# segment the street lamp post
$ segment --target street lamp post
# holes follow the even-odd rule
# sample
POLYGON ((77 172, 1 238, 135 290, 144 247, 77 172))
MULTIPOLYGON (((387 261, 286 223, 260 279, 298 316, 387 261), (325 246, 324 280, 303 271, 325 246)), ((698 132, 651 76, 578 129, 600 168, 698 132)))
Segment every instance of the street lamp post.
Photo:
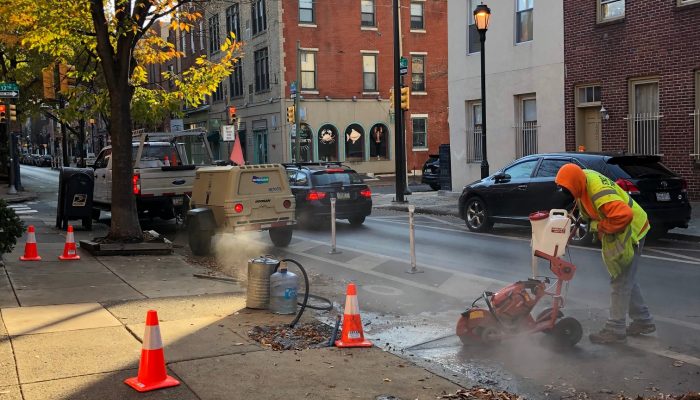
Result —
POLYGON ((482 149, 481 174, 482 179, 489 176, 489 166, 487 158, 486 120, 486 94, 485 71, 485 44, 486 32, 489 26, 490 10, 486 5, 482 3, 475 8, 473 12, 475 24, 480 37, 481 69, 481 95, 482 127, 481 137, 482 141, 481 145, 482 149))
POLYGON ((95 119, 91 118, 89 119, 89 123, 91 127, 91 152, 94 154, 98 153, 95 150, 95 119))

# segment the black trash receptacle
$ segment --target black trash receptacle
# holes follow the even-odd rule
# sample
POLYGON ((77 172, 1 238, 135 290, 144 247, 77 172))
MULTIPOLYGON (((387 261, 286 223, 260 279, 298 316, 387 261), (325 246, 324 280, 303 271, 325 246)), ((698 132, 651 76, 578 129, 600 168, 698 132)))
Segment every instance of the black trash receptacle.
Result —
POLYGON ((56 227, 60 229, 67 229, 68 221, 73 220, 81 220, 83 228, 87 230, 92 230, 92 214, 94 182, 93 169, 89 168, 72 168, 64 167, 60 169, 56 227))
POLYGON ((440 178, 439 176, 440 188, 441 190, 452 191, 451 172, 451 161, 450 144, 441 144, 439 147, 439 158, 440 178))

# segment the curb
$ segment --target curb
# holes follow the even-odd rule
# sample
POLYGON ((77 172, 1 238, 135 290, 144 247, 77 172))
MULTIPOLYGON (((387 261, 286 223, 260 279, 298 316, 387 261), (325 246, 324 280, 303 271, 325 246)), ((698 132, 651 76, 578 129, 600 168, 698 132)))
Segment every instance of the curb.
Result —
MULTIPOLYGON (((437 209, 426 207, 416 206, 415 213, 432 215, 460 217, 458 212, 453 211, 449 211, 441 209, 437 209)), ((395 211, 408 212, 408 205, 393 205, 390 204, 386 205, 375 206, 374 208, 382 209, 386 209, 395 211)))
POLYGON ((17 203, 34 200, 39 196, 35 194, 29 194, 27 195, 14 196, 6 197, 2 197, 8 204, 17 203))
POLYGON ((700 243, 700 236, 676 233, 668 233, 662 238, 667 239, 689 242, 700 243))

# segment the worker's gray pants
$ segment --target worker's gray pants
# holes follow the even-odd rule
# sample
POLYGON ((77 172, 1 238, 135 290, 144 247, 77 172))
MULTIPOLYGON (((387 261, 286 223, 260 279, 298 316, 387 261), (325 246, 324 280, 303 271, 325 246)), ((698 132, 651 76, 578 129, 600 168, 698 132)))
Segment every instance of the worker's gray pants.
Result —
POLYGON ((638 323, 647 324, 653 323, 652 317, 643 299, 639 285, 637 281, 637 274, 638 266, 644 244, 644 237, 634 249, 634 256, 630 267, 616 278, 611 280, 611 298, 610 315, 606 324, 606 328, 618 334, 625 334, 626 330, 626 316, 628 312, 631 320, 638 323))

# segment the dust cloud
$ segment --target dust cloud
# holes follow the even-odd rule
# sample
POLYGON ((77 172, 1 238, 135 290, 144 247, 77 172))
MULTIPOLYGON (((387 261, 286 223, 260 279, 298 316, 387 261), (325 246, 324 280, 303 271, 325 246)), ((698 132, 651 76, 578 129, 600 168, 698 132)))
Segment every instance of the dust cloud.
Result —
POLYGON ((245 232, 241 233, 225 233, 217 235, 213 238, 212 246, 218 266, 223 273, 237 280, 243 284, 247 283, 247 264, 249 260, 255 258, 268 254, 274 254, 274 248, 271 244, 266 232, 245 232))

